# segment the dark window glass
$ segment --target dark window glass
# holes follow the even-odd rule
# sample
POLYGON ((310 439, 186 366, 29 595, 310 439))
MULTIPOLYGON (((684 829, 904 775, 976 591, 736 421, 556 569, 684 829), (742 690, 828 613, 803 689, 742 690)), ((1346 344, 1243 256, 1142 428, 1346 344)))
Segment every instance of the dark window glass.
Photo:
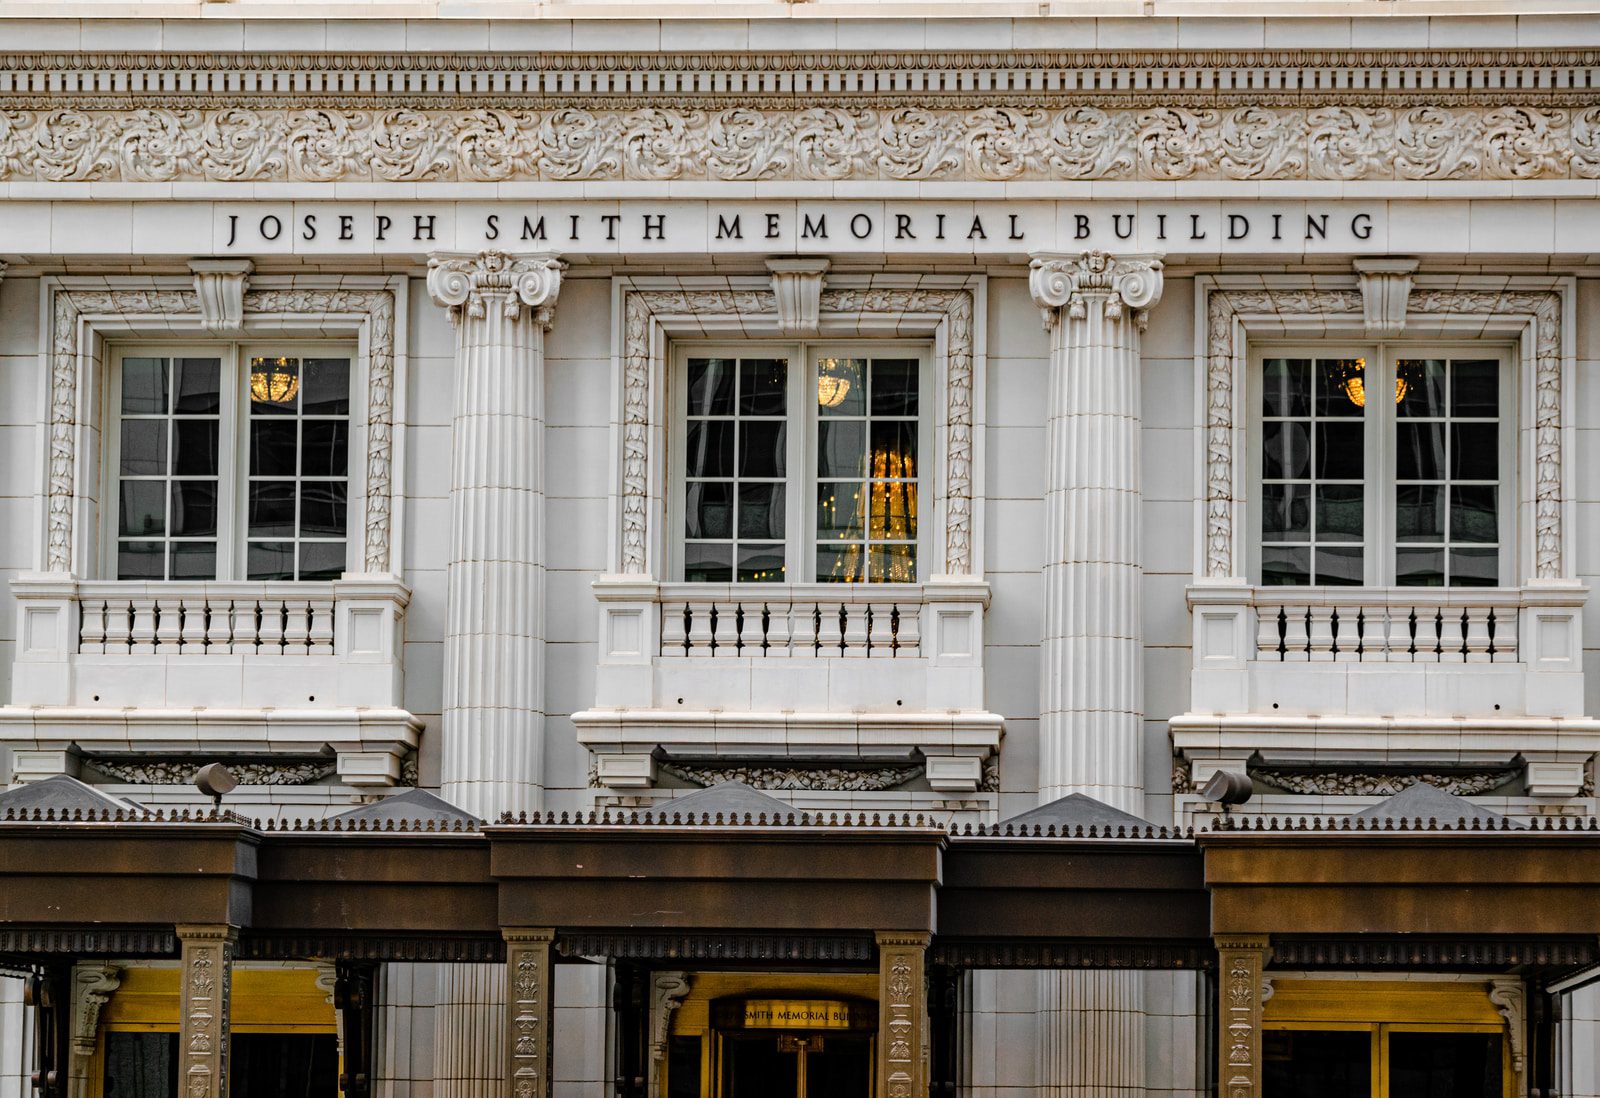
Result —
POLYGON ((781 483, 741 484, 739 490, 738 513, 738 536, 741 541, 748 539, 782 539, 785 535, 785 485, 781 483))
POLYGON ((216 573, 216 546, 214 542, 173 541, 169 543, 170 558, 169 562, 170 578, 177 580, 212 579, 216 573))
POLYGON ((1310 583, 1310 566, 1311 552, 1309 546, 1265 546, 1262 550, 1262 581, 1264 586, 1285 585, 1301 585, 1310 583))
POLYGON ((291 419, 269 419, 253 418, 250 427, 250 475, 266 477, 275 476, 292 476, 296 475, 297 423, 291 419))
POLYGON ((1271 417, 1305 417, 1310 415, 1310 361, 1305 359, 1269 359, 1263 365, 1263 415, 1271 417))
POLYGON ((689 582, 730 582, 732 578, 732 560, 733 546, 731 542, 716 543, 690 542, 685 545, 684 579, 689 582))
POLYGON ((349 426, 347 420, 308 420, 303 423, 300 455, 302 476, 345 478, 348 471, 348 441, 349 426))
POLYGON ((742 359, 740 363, 739 394, 739 413, 744 416, 784 416, 786 408, 787 361, 779 359, 742 359))
POLYGON ((178 1055, 179 1034, 175 1033, 155 1033, 108 1031, 104 1035, 104 1067, 102 1081, 104 1098, 176 1098, 178 1091, 179 1060, 178 1055))
POLYGON ((1494 480, 1498 478, 1498 423, 1453 423, 1452 428, 1452 479, 1471 480, 1494 480))
POLYGON ((175 480, 171 482, 170 535, 180 537, 214 537, 218 531, 218 514, 217 483, 213 480, 175 480))
POLYGON ((1397 540, 1401 542, 1441 542, 1445 536, 1445 493, 1441 485, 1400 485, 1397 489, 1397 540))
POLYGON ((305 360, 302 376, 301 413, 307 416, 348 416, 350 409, 350 363, 348 359, 312 358, 305 360))
POLYGON ((774 1098, 796 1094, 798 1083, 798 1053, 779 1051, 779 1037, 770 1035, 754 1036, 739 1035, 726 1037, 722 1044, 722 1092, 725 1098, 774 1098))
POLYGON ((687 487, 685 512, 686 522, 686 536, 693 539, 726 539, 732 537, 732 521, 733 503, 731 482, 690 482, 687 487))
POLYGON ((738 550, 738 582, 753 582, 776 583, 784 582, 786 573, 784 545, 752 545, 741 543, 738 550))
POLYGON ((733 458, 735 425, 732 421, 703 420, 688 422, 686 438, 686 467, 690 477, 731 477, 733 473, 733 458))
POLYGON ((1498 361, 1457 360, 1452 363, 1453 376, 1451 398, 1451 415, 1464 418, 1497 418, 1499 414, 1499 365, 1498 361))
POLYGON ((861 420, 823 420, 818 425, 818 476, 826 478, 840 477, 858 479, 866 475, 866 422, 861 420))
POLYGON ((338 1040, 334 1035, 278 1034, 236 1034, 232 1037, 229 1070, 229 1098, 338 1098, 338 1040))
POLYGON ((1364 486, 1359 484, 1336 484, 1317 486, 1317 526, 1319 542, 1362 541, 1364 526, 1364 486))
POLYGON ((122 360, 122 390, 121 411, 123 415, 164 415, 168 413, 169 360, 162 358, 137 358, 129 357, 122 360))
POLYGON ((1492 1033, 1422 1033, 1390 1032, 1389 1037, 1389 1094, 1409 1098, 1500 1098, 1504 1090, 1501 1043, 1501 1035, 1492 1033))
POLYGON ((808 1037, 808 1045, 815 1043, 821 1047, 806 1052, 806 1098, 868 1098, 872 1085, 871 1039, 862 1035, 827 1035, 808 1037))
POLYGON ((217 476, 219 469, 218 441, 219 437, 219 420, 214 419, 179 419, 174 421, 173 472, 179 475, 198 476, 217 476))
POLYGON ((732 415, 734 410, 735 361, 727 359, 690 359, 688 366, 688 415, 692 417, 732 415))
POLYGON ((293 482, 252 482, 249 487, 248 535, 252 537, 293 537, 295 530, 295 487, 293 482))
POLYGON ((845 358, 823 358, 818 361, 817 409, 820 417, 865 415, 867 411, 867 364, 865 360, 845 358))
POLYGON ((1445 468, 1445 424, 1437 422, 1402 423, 1397 426, 1396 475, 1400 481, 1440 479, 1445 468))
POLYGON ((118 580, 158 580, 164 578, 165 555, 165 543, 158 541, 121 541, 118 545, 118 580))
POLYGON ((1302 542, 1310 539, 1310 486, 1306 484, 1268 484, 1263 486, 1262 517, 1262 535, 1264 540, 1271 542, 1302 542))
POLYGON ((872 375, 871 392, 871 414, 875 416, 902 416, 913 417, 918 414, 918 398, 920 363, 914 359, 897 360, 889 359, 873 359, 871 366, 872 375))
POLYGON ((299 554, 299 580, 328 580, 340 578, 345 569, 346 545, 344 541, 326 542, 307 542, 300 543, 299 554))
POLYGON ((1310 440, 1307 425, 1303 423, 1276 421, 1267 421, 1263 425, 1262 477, 1268 480, 1301 480, 1310 477, 1310 440))
POLYGON ((165 419, 127 419, 122 422, 120 445, 119 472, 125 476, 161 476, 168 472, 168 447, 169 421, 165 419))
POLYGON ((702 1061, 701 1038, 697 1036, 674 1036, 669 1039, 667 1053, 667 1083, 666 1098, 701 1098, 701 1073, 702 1061))
POLYGON ((817 486, 817 537, 823 541, 830 539, 862 539, 865 527, 864 487, 856 484, 842 483, 822 483, 817 486))
POLYGON ((739 422, 740 452, 739 477, 781 477, 785 475, 786 459, 786 425, 783 421, 757 420, 739 422))
POLYGON ((1364 553, 1361 546, 1325 546, 1319 545, 1315 552, 1317 583, 1332 586, 1358 586, 1364 583, 1364 553))
POLYGON ((1315 475, 1318 480, 1361 480, 1364 472, 1364 431, 1362 422, 1326 422, 1317 424, 1316 433, 1315 475))
POLYGON ((295 547, 293 541, 283 542, 251 541, 247 548, 247 573, 250 580, 293 580, 295 571, 295 547))
POLYGON ((220 413, 221 403, 220 375, 221 363, 217 358, 182 358, 177 360, 177 396, 174 408, 175 413, 181 415, 216 415, 220 413))
POLYGON ((301 537, 320 538, 342 537, 346 528, 346 487, 343 481, 306 481, 300 483, 300 533, 301 537))
MULTIPOLYGON (((1372 1053, 1373 1035, 1367 1031, 1269 1030, 1262 1033, 1263 1076, 1262 1087, 1263 1098, 1370 1098, 1372 1091, 1372 1053)), ((1409 1092, 1395 1091, 1396 1098, 1404 1094, 1409 1092)))
POLYGON ((1316 415, 1320 418, 1360 417, 1364 414, 1366 369, 1364 359, 1318 359, 1316 363, 1316 415))
POLYGON ((1396 373, 1401 399, 1397 402, 1396 413, 1399 418, 1422 417, 1442 417, 1445 413, 1446 366, 1442 359, 1414 360, 1401 359, 1396 362, 1396 373))
POLYGON ((120 487, 119 534, 125 536, 160 537, 166 534, 166 511, 167 481, 123 481, 120 487))
POLYGON ((1441 549, 1423 548, 1399 548, 1396 553, 1396 573, 1397 583, 1402 586, 1443 586, 1445 582, 1444 567, 1445 552, 1441 549))

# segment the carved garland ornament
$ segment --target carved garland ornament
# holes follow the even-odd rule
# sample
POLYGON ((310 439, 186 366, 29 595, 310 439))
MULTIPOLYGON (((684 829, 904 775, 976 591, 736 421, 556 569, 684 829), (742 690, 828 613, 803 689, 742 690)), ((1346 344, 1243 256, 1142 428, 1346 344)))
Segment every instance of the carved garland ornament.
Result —
MULTIPOLYGON (((162 289, 88 290, 65 289, 55 292, 52 325, 47 546, 47 572, 71 572, 73 567, 74 501, 78 494, 78 408, 84 372, 92 366, 81 343, 80 318, 100 316, 184 318, 200 322, 200 302, 194 290, 162 289)), ((365 315, 368 346, 366 493, 363 560, 366 572, 390 571, 394 388, 395 300, 391 290, 290 288, 247 291, 243 296, 244 314, 365 315)))
POLYGON ((270 109, 233 105, 177 108, 136 103, 125 109, 0 110, 0 181, 250 182, 603 180, 1150 180, 1412 180, 1600 178, 1600 106, 1520 106, 1372 105, 1188 107, 990 105, 954 110, 893 103, 782 110, 737 106, 701 110, 666 104, 626 110, 567 105, 537 109, 358 109, 336 106, 270 109))
MULTIPOLYGON (((1359 290, 1311 290, 1227 289, 1213 291, 1208 298, 1206 362, 1206 459, 1205 576, 1221 580, 1239 574, 1234 541, 1236 464, 1233 448, 1236 421, 1235 358, 1243 349, 1235 346, 1236 319, 1241 316, 1346 316, 1359 325, 1364 310, 1359 290)), ((1534 341, 1534 429, 1535 577, 1542 580, 1562 577, 1561 296, 1553 291, 1413 289, 1407 307, 1410 315, 1469 315, 1529 317, 1532 321, 1534 341)))
MULTIPOLYGON (((949 574, 969 574, 972 569, 972 512, 974 304, 973 291, 963 287, 929 289, 884 287, 823 290, 820 303, 820 315, 907 314, 942 314, 945 320, 945 526, 944 569, 949 574)), ((640 575, 648 573, 649 443, 652 365, 651 316, 776 316, 776 298, 771 290, 635 290, 625 294, 623 346, 622 487, 621 573, 640 575)))

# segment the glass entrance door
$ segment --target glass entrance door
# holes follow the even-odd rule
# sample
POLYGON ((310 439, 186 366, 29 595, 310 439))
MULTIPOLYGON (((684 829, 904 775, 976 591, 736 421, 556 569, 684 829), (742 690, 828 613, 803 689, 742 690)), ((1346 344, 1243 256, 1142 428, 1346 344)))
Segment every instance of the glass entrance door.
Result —
POLYGON ((721 1039, 720 1098, 871 1098, 872 1038, 870 1034, 832 1033, 725 1033, 721 1039))

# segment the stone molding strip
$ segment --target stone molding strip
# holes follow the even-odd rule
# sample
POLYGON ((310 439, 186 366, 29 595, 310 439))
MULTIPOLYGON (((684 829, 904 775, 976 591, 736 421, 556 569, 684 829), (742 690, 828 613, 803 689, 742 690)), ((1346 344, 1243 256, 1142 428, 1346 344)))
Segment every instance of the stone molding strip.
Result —
POLYGON ((1592 90, 1574 94, 1574 106, 1518 105, 1499 100, 1464 107, 1439 104, 1265 106, 1253 95, 1245 106, 1008 105, 1002 94, 976 99, 973 109, 936 109, 900 103, 702 109, 657 105, 628 109, 580 106, 437 110, 418 97, 400 106, 171 106, 77 109, 56 98, 47 109, 0 109, 0 182, 474 182, 632 180, 781 181, 925 181, 1481 180, 1600 179, 1600 110, 1592 90))

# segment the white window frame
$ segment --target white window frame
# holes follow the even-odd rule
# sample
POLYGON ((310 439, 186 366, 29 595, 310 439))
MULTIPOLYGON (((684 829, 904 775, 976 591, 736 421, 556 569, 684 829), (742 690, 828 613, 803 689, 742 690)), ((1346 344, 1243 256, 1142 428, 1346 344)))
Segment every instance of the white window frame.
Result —
MULTIPOLYGON (((222 405, 219 416, 217 576, 213 582, 241 581, 247 578, 248 433, 249 359, 252 354, 345 357, 350 361, 350 388, 345 551, 345 572, 360 572, 362 549, 361 506, 366 494, 362 423, 366 420, 367 367, 356 340, 316 340, 250 335, 243 339, 150 342, 120 341, 107 345, 107 380, 103 419, 105 444, 100 475, 107 503, 100 509, 99 574, 114 579, 118 576, 118 541, 122 366, 125 357, 219 357, 222 364, 222 405), (231 362, 235 375, 230 386, 227 380, 231 362)), ((317 580, 273 582, 328 582, 317 580)), ((159 582, 206 582, 176 580, 159 582)))
MULTIPOLYGON (((1400 340, 1341 339, 1330 337, 1320 342, 1251 340, 1245 396, 1248 410, 1247 472, 1253 506, 1249 513, 1248 574, 1252 582, 1261 583, 1262 449, 1264 437, 1262 407, 1262 373, 1264 360, 1280 358, 1365 358, 1368 364, 1366 392, 1393 392, 1397 361, 1402 358, 1495 359, 1500 363, 1498 585, 1515 586, 1519 577, 1521 539, 1517 537, 1517 521, 1521 508, 1521 472, 1518 461, 1522 387, 1518 382, 1519 358, 1515 344, 1500 341, 1400 340)), ((1381 412, 1364 416, 1365 493, 1364 530, 1364 586, 1396 587, 1396 488, 1395 417, 1392 401, 1379 405, 1381 412)))
MULTIPOLYGON (((787 399, 790 421, 786 441, 787 476, 785 545, 789 571, 786 583, 816 583, 816 453, 819 417, 809 396, 817 390, 817 362, 821 357, 914 358, 918 360, 917 472, 918 528, 916 540, 918 584, 938 568, 931 568, 932 556, 940 548, 934 527, 933 468, 935 436, 934 346, 928 341, 828 337, 808 340, 752 340, 733 342, 672 341, 669 362, 669 425, 666 469, 667 499, 667 574, 673 582, 682 582, 684 569, 687 394, 687 362, 690 357, 756 358, 789 356, 791 363, 801 363, 802 369, 789 369, 787 399), (802 422, 795 423, 796 409, 803 409, 802 422)), ((868 580, 869 586, 905 586, 868 580)), ((755 589, 763 584, 737 584, 741 588, 755 589)))

